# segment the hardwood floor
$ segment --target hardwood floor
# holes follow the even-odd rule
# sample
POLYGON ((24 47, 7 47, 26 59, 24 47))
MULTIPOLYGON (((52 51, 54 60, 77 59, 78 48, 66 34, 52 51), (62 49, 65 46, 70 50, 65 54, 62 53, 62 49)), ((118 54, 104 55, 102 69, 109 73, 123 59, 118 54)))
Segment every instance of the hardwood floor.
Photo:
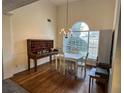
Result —
MULTIPOLYGON (((89 80, 88 82, 89 78, 88 74, 90 70, 90 69, 87 70, 87 74, 85 79, 81 79, 75 80, 73 76, 69 75, 65 76, 58 72, 52 67, 50 63, 49 63, 39 66, 37 72, 34 72, 34 69, 32 69, 29 71, 25 71, 14 75, 11 79, 20 85, 31 93, 88 93, 88 88, 89 80)), ((94 82, 92 87, 91 88, 91 93, 106 93, 104 87, 101 86, 96 84, 96 82, 94 82)), ((81 77, 80 70, 81 72, 80 68, 78 72, 79 76, 77 77, 83 78, 83 74, 81 77)))

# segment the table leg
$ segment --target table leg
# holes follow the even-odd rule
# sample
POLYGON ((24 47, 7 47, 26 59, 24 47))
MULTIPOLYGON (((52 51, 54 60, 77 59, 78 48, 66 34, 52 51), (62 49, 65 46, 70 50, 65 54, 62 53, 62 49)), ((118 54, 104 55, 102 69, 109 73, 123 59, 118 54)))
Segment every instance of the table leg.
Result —
POLYGON ((66 69, 65 65, 66 67, 65 62, 65 58, 63 57, 62 67, 64 76, 65 74, 65 67, 66 69))
POLYGON ((59 72, 61 72, 62 64, 62 57, 60 55, 59 60, 59 72))
POLYGON ((52 63, 52 55, 50 55, 50 63, 52 63))
POLYGON ((30 70, 30 58, 28 56, 28 70, 30 70))
POLYGON ((35 67, 35 73, 37 70, 37 59, 34 59, 35 67))
POLYGON ((75 78, 76 80, 78 76, 77 73, 78 67, 77 66, 77 62, 75 62, 75 78))
POLYGON ((91 77, 89 77, 89 92, 87 93, 90 93, 90 89, 91 77))

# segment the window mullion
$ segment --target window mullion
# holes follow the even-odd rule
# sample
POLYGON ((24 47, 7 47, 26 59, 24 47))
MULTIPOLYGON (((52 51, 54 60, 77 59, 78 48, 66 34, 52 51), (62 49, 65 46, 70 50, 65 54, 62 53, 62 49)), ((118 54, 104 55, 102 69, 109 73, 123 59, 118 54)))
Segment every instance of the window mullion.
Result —
POLYGON ((88 32, 88 41, 87 52, 89 52, 89 41, 90 31, 86 31, 88 32))

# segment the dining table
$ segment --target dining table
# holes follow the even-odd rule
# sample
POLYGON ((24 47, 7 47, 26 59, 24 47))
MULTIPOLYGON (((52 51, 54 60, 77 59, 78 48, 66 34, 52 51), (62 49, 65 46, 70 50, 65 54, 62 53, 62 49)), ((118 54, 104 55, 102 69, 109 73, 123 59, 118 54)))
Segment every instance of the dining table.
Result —
MULTIPOLYGON (((64 61, 63 62, 61 61, 62 63, 59 64, 67 64, 65 63, 66 61, 68 62, 69 61, 69 62, 74 62, 74 73, 75 73, 75 78, 77 78, 78 77, 77 71, 78 72, 78 62, 83 60, 84 57, 83 55, 79 53, 63 53, 63 54, 58 54, 58 56, 56 56, 61 58, 63 57, 64 58, 64 61), (64 55, 62 56, 62 55, 64 55)), ((56 58, 56 68, 57 68, 57 58, 56 58)), ((64 66, 65 67, 65 66, 64 66)), ((65 69, 65 68, 64 68, 65 69)))

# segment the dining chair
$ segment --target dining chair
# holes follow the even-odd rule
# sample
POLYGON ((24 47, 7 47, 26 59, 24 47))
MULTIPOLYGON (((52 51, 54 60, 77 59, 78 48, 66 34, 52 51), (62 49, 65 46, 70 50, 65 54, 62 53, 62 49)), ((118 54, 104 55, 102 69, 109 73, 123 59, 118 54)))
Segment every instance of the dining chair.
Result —
POLYGON ((65 60, 66 66, 65 65, 66 69, 66 74, 70 74, 75 76, 75 79, 79 78, 78 77, 78 63, 80 60, 82 65, 82 62, 85 62, 81 60, 85 59, 84 60, 86 59, 83 58, 83 54, 77 53, 79 54, 75 53, 77 54, 69 53, 65 53, 65 58, 66 62, 65 60))
POLYGON ((65 59, 63 51, 59 48, 58 50, 58 54, 56 55, 55 56, 55 66, 56 70, 58 70, 61 74, 61 71, 64 75, 65 73, 65 59))
POLYGON ((66 61, 66 72, 70 73, 70 72, 74 70, 75 72, 74 68, 75 70, 75 61, 67 60, 66 61))
POLYGON ((90 52, 87 52, 85 57, 83 58, 84 59, 78 62, 78 67, 81 67, 81 75, 82 73, 83 68, 84 70, 84 79, 86 76, 86 65, 89 53, 90 52))

